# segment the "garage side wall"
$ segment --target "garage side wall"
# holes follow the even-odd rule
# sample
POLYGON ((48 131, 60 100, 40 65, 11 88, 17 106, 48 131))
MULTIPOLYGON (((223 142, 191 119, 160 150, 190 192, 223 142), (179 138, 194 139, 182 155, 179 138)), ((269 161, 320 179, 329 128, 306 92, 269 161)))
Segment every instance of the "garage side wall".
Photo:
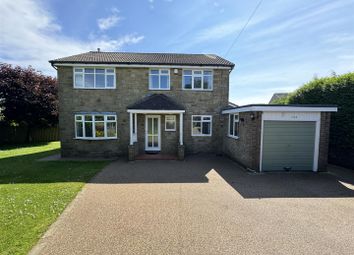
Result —
POLYGON ((260 112, 245 112, 239 114, 240 121, 239 124, 239 139, 232 138, 228 136, 229 120, 229 114, 225 115, 224 127, 223 144, 223 153, 232 159, 236 161, 244 166, 255 170, 259 170, 260 152, 261 123, 262 116, 260 112), (254 119, 251 118, 251 114, 254 114, 254 119))
POLYGON ((319 155, 318 170, 321 171, 326 171, 326 169, 328 161, 328 153, 329 141, 330 121, 331 113, 329 112, 322 112, 321 115, 320 134, 319 155))

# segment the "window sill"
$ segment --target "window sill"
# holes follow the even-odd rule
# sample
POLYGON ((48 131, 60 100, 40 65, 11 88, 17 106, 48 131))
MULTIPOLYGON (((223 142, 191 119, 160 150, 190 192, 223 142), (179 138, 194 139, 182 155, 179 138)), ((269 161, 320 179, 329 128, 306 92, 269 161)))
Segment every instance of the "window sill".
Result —
POLYGON ((172 89, 168 88, 164 89, 153 88, 149 88, 150 91, 169 91, 172 89))
POLYGON ((229 138, 236 139, 236 140, 239 139, 239 136, 234 136, 228 135, 229 138))
POLYGON ((110 140, 114 140, 118 139, 117 137, 113 137, 97 138, 86 138, 76 137, 72 139, 76 140, 80 140, 95 141, 110 140))
POLYGON ((111 87, 107 88, 93 88, 79 87, 73 87, 74 89, 83 90, 112 90, 116 89, 116 87, 112 87, 111 89, 111 87))
POLYGON ((175 129, 165 129, 166 132, 175 132, 177 130, 175 129))
POLYGON ((182 88, 183 91, 187 91, 200 92, 213 92, 213 89, 190 89, 182 88))
POLYGON ((190 136, 195 137, 210 137, 213 135, 209 134, 211 135, 202 135, 204 134, 200 135, 193 134, 190 136))

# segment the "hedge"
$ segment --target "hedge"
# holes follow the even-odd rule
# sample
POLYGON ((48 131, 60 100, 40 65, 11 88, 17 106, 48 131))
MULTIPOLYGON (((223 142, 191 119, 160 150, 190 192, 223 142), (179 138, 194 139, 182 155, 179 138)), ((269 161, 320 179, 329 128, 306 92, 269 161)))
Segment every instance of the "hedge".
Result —
POLYGON ((354 72, 343 74, 344 75, 335 75, 331 77, 317 78, 305 84, 301 87, 288 95, 286 98, 281 98, 274 103, 285 104, 334 104, 338 106, 338 113, 332 113, 330 133, 329 158, 329 162, 354 169, 354 72))

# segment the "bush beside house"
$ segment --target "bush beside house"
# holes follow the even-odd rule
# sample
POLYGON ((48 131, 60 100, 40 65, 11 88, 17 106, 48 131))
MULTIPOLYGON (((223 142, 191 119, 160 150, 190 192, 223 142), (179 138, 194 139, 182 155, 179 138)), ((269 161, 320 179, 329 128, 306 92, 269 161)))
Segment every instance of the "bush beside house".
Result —
POLYGON ((314 79, 288 95, 287 97, 279 99, 273 103, 286 104, 336 104, 338 107, 338 112, 333 114, 331 120, 330 140, 329 151, 329 162, 335 164, 354 169, 354 72, 353 72, 342 75, 333 75, 332 77, 318 78, 314 79))

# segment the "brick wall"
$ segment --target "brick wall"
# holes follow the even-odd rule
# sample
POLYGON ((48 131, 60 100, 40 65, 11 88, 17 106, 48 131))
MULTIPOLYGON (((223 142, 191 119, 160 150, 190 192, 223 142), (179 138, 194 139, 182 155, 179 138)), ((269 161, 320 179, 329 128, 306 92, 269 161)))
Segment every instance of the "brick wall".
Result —
MULTIPOLYGON (((213 91, 194 91, 182 90, 182 69, 178 69, 178 74, 174 74, 173 69, 170 70, 171 76, 171 91, 153 91, 148 89, 149 68, 117 68, 116 71, 117 88, 113 90, 99 90, 73 89, 73 71, 72 67, 58 67, 59 97, 59 125, 63 156, 114 156, 127 154, 129 141, 129 116, 126 107, 149 94, 158 93, 163 93, 171 97, 176 101, 184 106, 186 110, 184 117, 184 141, 186 153, 211 152, 221 152, 222 144, 222 130, 220 112, 228 103, 229 77, 229 70, 219 69, 214 70, 214 87, 213 91), (75 140, 74 127, 74 112, 79 112, 81 111, 90 112, 94 111, 117 112, 117 117, 118 139, 114 140, 95 141, 79 140, 75 140), (191 137, 191 114, 212 115, 213 117, 212 137, 191 137)), ((179 119, 177 115, 177 132, 164 132, 164 118, 162 114, 161 118, 162 146, 163 152, 173 152, 177 149, 178 141, 179 119)), ((145 144, 144 138, 145 126, 145 120, 144 115, 139 114, 138 121, 138 144, 140 152, 143 152, 145 144)))
POLYGON ((322 112, 321 115, 320 134, 319 156, 319 160, 318 165, 319 171, 326 171, 327 164, 328 160, 328 153, 329 141, 330 121, 331 113, 327 112, 322 112))
POLYGON ((239 124, 239 139, 228 137, 228 131, 229 115, 224 115, 224 119, 225 125, 224 125, 223 148, 223 152, 228 156, 238 162, 244 166, 255 170, 259 170, 260 141, 261 133, 261 112, 247 112, 239 114, 240 121, 239 124), (251 114, 254 114, 255 119, 251 120, 251 114))

